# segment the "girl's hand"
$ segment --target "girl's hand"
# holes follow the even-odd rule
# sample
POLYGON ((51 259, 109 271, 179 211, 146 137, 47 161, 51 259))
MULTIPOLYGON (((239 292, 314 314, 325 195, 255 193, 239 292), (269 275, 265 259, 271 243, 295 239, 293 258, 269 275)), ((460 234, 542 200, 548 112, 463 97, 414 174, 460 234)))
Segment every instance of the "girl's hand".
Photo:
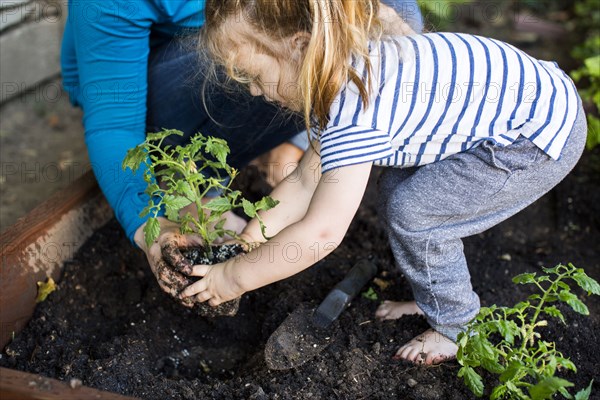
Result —
POLYGON ((152 271, 156 278, 161 289, 175 298, 183 305, 189 308, 193 307, 194 303, 193 298, 186 298, 184 299, 179 296, 180 292, 193 282, 183 274, 192 273, 192 265, 181 253, 180 248, 202 245, 202 240, 198 236, 192 235, 182 235, 179 230, 179 225, 169 221, 165 218, 159 216, 159 221, 161 228, 160 234, 156 241, 148 248, 144 240, 143 225, 137 230, 134 239, 136 243, 145 253, 152 271))
POLYGON ((188 286, 180 295, 180 299, 192 299, 199 302, 207 302, 214 307, 224 302, 232 300, 241 296, 245 291, 238 282, 236 278, 234 264, 236 259, 234 258, 224 263, 212 265, 197 265, 193 267, 192 272, 188 275, 202 277, 204 278, 188 286))

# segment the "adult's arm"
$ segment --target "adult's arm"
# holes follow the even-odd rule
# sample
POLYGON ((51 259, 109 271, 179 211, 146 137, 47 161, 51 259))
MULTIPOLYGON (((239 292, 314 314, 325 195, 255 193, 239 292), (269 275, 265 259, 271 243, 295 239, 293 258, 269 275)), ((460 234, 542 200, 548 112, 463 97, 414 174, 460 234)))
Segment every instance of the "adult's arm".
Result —
POLYGON ((70 95, 73 103, 82 107, 84 114, 85 139, 93 171, 100 186, 128 237, 132 240, 136 229, 146 220, 139 217, 140 211, 147 205, 149 198, 144 193, 146 185, 140 172, 134 176, 129 170, 123 171, 120 166, 127 151, 145 140, 147 81, 147 65, 151 24, 159 12, 150 1, 130 2, 95 0, 91 1, 70 1, 68 19, 63 42, 62 63, 65 89, 70 95))

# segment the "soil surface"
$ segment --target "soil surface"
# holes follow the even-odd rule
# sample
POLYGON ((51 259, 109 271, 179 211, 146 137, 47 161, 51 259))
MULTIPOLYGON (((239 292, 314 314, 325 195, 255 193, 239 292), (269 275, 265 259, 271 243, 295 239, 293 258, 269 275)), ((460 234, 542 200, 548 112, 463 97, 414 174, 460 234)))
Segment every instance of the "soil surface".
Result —
MULTIPOLYGON (((246 399, 347 399, 362 398, 385 399, 464 399, 475 398, 457 377, 458 365, 455 361, 428 368, 391 360, 398 346, 426 329, 428 323, 420 316, 408 316, 396 321, 378 322, 372 317, 379 302, 388 299, 412 299, 407 282, 395 269, 382 226, 376 217, 376 171, 362 205, 343 243, 331 256, 306 271, 286 280, 244 295, 237 316, 206 319, 179 305, 159 289, 141 252, 134 250, 114 220, 97 232, 66 267, 57 290, 38 306, 30 324, 3 352, 0 365, 65 380, 80 378, 84 385, 147 399, 241 398, 246 399), (302 304, 315 307, 356 261, 368 255, 379 266, 378 281, 369 285, 377 294, 377 301, 359 295, 333 327, 329 344, 304 365, 288 371, 269 371, 264 360, 265 345, 269 337, 291 312, 302 304)), ((527 287, 511 284, 511 276, 527 271, 540 271, 540 267, 569 262, 583 268, 595 279, 600 279, 600 256, 597 245, 600 241, 600 149, 586 153, 576 169, 556 188, 526 210, 488 231, 465 240, 465 247, 474 286, 484 305, 513 305, 530 294, 527 287)), ((559 372, 561 376, 574 382, 577 389, 583 388, 595 377, 600 358, 600 300, 575 291, 590 307, 590 317, 583 317, 562 306, 568 325, 555 321, 541 332, 578 366, 578 374, 559 372)), ((598 396, 600 385, 596 382, 593 396, 598 396)))

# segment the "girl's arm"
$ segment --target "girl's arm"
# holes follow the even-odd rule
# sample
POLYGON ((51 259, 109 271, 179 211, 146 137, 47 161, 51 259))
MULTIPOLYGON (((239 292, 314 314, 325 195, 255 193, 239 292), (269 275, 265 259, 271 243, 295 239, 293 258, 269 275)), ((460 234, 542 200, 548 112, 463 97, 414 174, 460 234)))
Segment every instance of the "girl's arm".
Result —
MULTIPOLYGON (((280 202, 277 206, 267 211, 262 211, 258 213, 267 228, 266 233, 267 237, 271 237, 277 234, 284 228, 302 219, 305 215, 320 178, 320 157, 310 145, 295 170, 287 177, 273 190, 270 196, 280 202)), ((261 232, 259 223, 257 219, 253 219, 248 224, 240 236, 248 242, 257 242, 261 243, 266 241, 261 232)), ((318 150, 318 141, 314 147, 318 150)))
POLYGON ((181 297, 197 296, 197 301, 207 301, 214 306, 237 297, 245 292, 250 291, 291 276, 318 262, 334 250, 341 242, 359 206, 368 182, 370 172, 372 167, 372 163, 364 163, 331 170, 321 176, 307 211, 299 220, 284 228, 271 239, 258 248, 243 256, 232 259, 224 263, 211 266, 205 265, 195 266, 191 275, 205 277, 183 291, 181 297))

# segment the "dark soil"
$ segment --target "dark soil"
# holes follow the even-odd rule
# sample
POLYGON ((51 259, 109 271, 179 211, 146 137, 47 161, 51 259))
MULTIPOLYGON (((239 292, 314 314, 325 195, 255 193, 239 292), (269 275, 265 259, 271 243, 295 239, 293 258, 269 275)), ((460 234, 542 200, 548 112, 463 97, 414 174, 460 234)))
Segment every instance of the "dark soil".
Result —
MULTIPOLYGON (((192 265, 212 265, 224 262, 244 252, 243 246, 236 244, 225 244, 227 245, 211 246, 212 253, 211 257, 205 256, 205 250, 200 247, 187 249, 182 251, 182 255, 191 262, 192 265)), ((208 317, 231 316, 236 315, 239 309, 240 298, 235 299, 221 304, 216 307, 212 307, 205 303, 196 303, 194 308, 200 316, 208 317)))
MULTIPOLYGON (((372 318, 379 301, 387 299, 412 299, 406 280, 394 269, 391 254, 382 228, 376 217, 376 185, 371 182, 363 203, 342 245, 328 258, 297 276, 244 295, 237 316, 206 319, 179 305, 159 289, 142 253, 132 248, 114 220, 95 234, 65 268, 58 290, 38 306, 30 324, 3 352, 0 365, 65 380, 78 377, 85 385, 148 399, 242 398, 247 399, 347 399, 362 398, 385 399, 465 399, 474 398, 457 377, 458 365, 455 361, 427 369, 391 359, 398 346, 426 329, 428 323, 420 316, 408 316, 396 321, 379 322, 372 318), (304 302, 316 306, 355 262, 368 254, 379 267, 379 284, 370 284, 378 295, 378 302, 359 295, 333 328, 330 345, 301 367, 287 371, 269 371, 266 366, 263 352, 268 338, 288 314, 304 302)), ((511 277, 525 271, 539 271, 541 265, 552 266, 560 262, 572 262, 596 279, 600 279, 600 153, 599 149, 587 153, 572 174, 554 190, 524 211, 487 232, 465 240, 465 250, 469 261, 473 284, 484 305, 512 305, 529 295, 528 287, 511 284, 511 277)), ((595 377, 600 358, 600 299, 587 297, 577 291, 590 307, 590 317, 583 317, 563 307, 568 325, 553 322, 541 332, 578 366, 578 374, 559 372, 561 376, 574 382, 579 391, 595 377)), ((598 398, 600 387, 596 378, 592 397, 598 398)))

